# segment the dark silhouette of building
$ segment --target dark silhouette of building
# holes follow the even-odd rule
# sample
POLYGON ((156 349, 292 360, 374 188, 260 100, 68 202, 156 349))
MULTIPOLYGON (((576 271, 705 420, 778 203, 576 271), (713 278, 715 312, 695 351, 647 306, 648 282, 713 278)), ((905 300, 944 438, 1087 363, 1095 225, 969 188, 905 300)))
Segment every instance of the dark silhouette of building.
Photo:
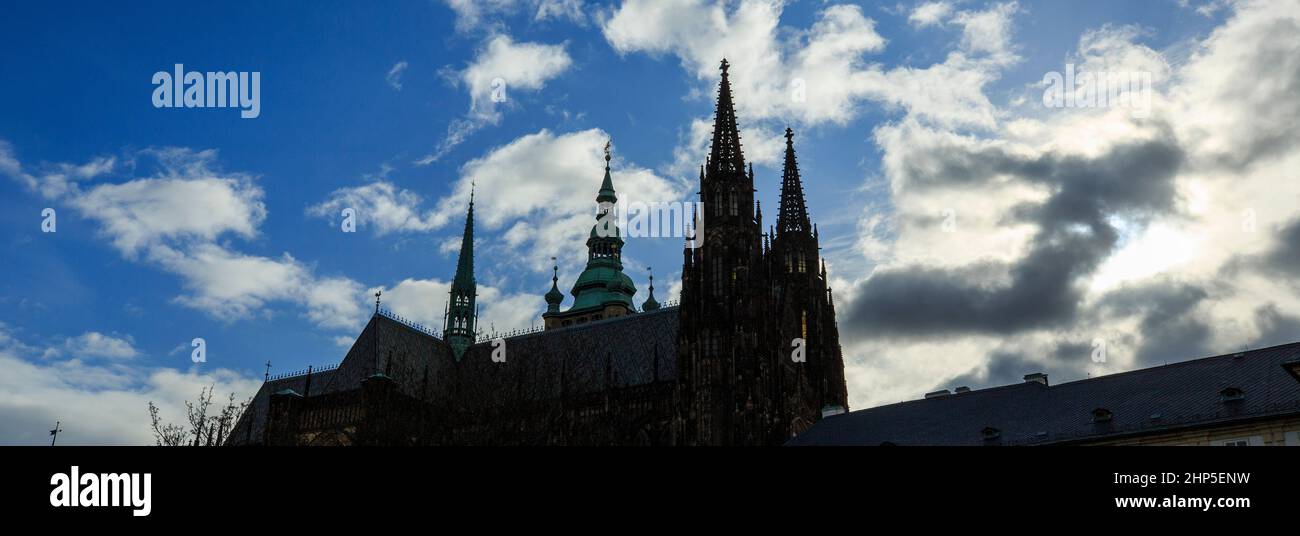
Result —
POLYGON ((273 378, 269 377, 231 434, 228 444, 331 445, 383 444, 770 445, 783 444, 824 417, 847 411, 847 396, 835 314, 824 264, 819 257, 817 228, 809 219, 790 129, 786 130, 786 151, 777 224, 764 234, 761 208, 754 198, 754 172, 745 164, 725 59, 718 93, 711 152, 700 172, 701 213, 696 214, 695 235, 686 240, 680 304, 661 306, 651 294, 638 312, 632 300, 637 290, 622 268, 622 233, 608 216, 618 198, 608 164, 596 199, 600 209, 588 240, 588 264, 572 288, 573 306, 562 312, 558 276, 545 296, 544 331, 495 338, 477 336, 473 266, 473 200, 471 196, 459 258, 441 335, 376 307, 374 314, 338 368, 273 378))
POLYGON ((1022 383, 977 390, 960 387, 928 393, 923 399, 865 409, 825 419, 788 443, 794 445, 1137 445, 1300 446, 1300 342, 1211 357, 1052 385, 1044 373, 1027 374, 1022 383))

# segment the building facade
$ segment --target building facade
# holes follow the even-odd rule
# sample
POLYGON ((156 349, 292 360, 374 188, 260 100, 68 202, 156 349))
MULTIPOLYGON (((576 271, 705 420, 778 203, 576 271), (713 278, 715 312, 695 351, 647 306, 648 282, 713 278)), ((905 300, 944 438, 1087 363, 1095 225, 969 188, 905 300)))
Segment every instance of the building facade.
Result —
POLYGON ((765 233, 752 166, 745 163, 726 63, 722 61, 711 150, 698 178, 701 212, 683 250, 682 290, 678 304, 663 306, 654 299, 652 278, 649 299, 638 309, 632 300, 637 288, 622 267, 623 234, 609 217, 618 199, 608 162, 597 195, 597 221, 589 234, 587 265, 572 287, 573 304, 563 312, 558 270, 553 275, 542 331, 495 338, 481 336, 477 326, 473 247, 474 203, 471 195, 457 267, 440 333, 411 322, 378 307, 338 368, 268 378, 229 436, 228 444, 318 445, 440 445, 469 444, 638 445, 778 445, 827 417, 847 411, 847 393, 832 297, 824 264, 819 257, 817 228, 809 218, 791 132, 788 128, 778 216, 765 233))

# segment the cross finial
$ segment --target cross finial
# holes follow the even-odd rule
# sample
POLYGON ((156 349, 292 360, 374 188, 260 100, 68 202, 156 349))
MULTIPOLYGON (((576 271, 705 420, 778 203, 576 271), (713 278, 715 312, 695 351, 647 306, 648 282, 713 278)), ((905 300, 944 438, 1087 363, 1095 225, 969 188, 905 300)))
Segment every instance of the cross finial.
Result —
POLYGON ((553 262, 553 281, 558 281, 558 265, 556 257, 552 256, 551 259, 553 262))
POLYGON ((375 293, 376 301, 376 307, 375 311, 377 315, 378 314, 380 306, 380 298, 382 294, 382 289, 375 293))
POLYGON ((721 66, 720 67, 723 73, 726 74, 729 67, 729 63, 724 57, 721 62, 721 66))
POLYGON ((792 140, 793 136, 793 132, 791 128, 787 127, 785 131, 785 139, 786 137, 788 143, 793 141, 792 140))
POLYGON ((51 446, 54 446, 57 439, 57 434, 61 431, 60 426, 60 422, 56 420, 56 427, 49 432, 52 437, 51 446))
MULTIPOLYGON (((604 147, 604 157, 607 163, 611 160, 611 148, 612 140, 607 140, 607 141, 604 147)), ((607 166, 608 168, 608 163, 607 166)))
POLYGON ((264 382, 269 380, 269 370, 271 367, 271 362, 268 360, 265 364, 264 382))

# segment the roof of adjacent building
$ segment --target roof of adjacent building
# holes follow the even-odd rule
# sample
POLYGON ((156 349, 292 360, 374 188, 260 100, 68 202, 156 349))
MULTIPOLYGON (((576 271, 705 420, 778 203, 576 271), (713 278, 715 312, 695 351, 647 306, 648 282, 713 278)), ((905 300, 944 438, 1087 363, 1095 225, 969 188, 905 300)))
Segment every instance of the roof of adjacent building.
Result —
POLYGON ((793 445, 960 445, 1064 443, 1300 413, 1300 384, 1283 365, 1300 359, 1300 342, 1278 346, 1193 360, 1049 386, 1028 380, 1024 383, 958 393, 870 408, 826 418, 789 442, 793 445))
MULTIPOLYGON (((634 387, 659 381, 673 381, 676 376, 676 343, 678 331, 678 309, 673 307, 505 338, 505 362, 492 362, 493 343, 489 341, 472 345, 461 361, 454 360, 448 343, 421 329, 381 314, 374 315, 337 368, 313 375, 310 396, 359 389, 362 380, 379 372, 392 377, 403 394, 424 400, 454 398, 458 405, 494 405, 510 402, 557 399, 563 396, 581 396, 616 388, 634 387)), ((306 375, 267 381, 258 392, 229 437, 233 444, 261 442, 270 395, 288 388, 304 395, 306 375)))

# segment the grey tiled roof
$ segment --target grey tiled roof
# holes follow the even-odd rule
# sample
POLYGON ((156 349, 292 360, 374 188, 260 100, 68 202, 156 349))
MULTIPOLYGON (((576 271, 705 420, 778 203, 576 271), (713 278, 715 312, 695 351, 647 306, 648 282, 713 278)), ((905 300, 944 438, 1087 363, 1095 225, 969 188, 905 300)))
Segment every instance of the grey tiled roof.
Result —
POLYGON ((788 443, 792 445, 879 445, 885 443, 927 445, 1042 444, 1066 442, 1284 414, 1300 414, 1300 383, 1281 366, 1300 357, 1300 342, 1280 346, 1188 361, 1050 386, 1028 382, 870 408, 824 419, 788 443), (1242 400, 1224 402, 1220 393, 1230 387, 1244 391, 1242 400), (1100 408, 1111 412, 1110 421, 1093 422, 1093 411, 1100 408), (997 430, 996 439, 986 439, 985 428, 997 430))

